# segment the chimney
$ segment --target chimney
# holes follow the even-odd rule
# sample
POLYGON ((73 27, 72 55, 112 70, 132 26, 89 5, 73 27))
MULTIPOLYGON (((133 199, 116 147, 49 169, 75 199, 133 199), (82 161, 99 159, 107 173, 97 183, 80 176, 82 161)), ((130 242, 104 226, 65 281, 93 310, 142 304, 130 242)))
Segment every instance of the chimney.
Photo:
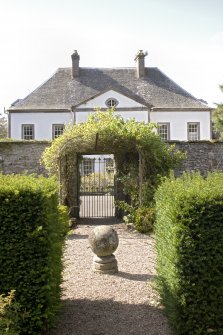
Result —
POLYGON ((145 56, 147 56, 148 53, 146 51, 144 54, 143 50, 139 50, 135 58, 136 63, 137 77, 137 78, 141 78, 145 76, 145 64, 144 60, 145 56))
POLYGON ((74 50, 74 52, 71 56, 72 60, 72 77, 74 78, 79 76, 79 63, 80 57, 77 51, 78 50, 74 50))

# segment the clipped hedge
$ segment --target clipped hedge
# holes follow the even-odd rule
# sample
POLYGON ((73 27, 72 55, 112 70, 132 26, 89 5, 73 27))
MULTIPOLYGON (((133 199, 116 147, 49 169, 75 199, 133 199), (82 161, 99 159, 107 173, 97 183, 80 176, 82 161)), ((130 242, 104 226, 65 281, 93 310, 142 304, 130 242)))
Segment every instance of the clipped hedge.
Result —
POLYGON ((156 214, 155 233, 157 253, 158 289, 171 324, 177 334, 186 335, 223 334, 223 209, 223 173, 212 173, 205 180, 199 174, 185 175, 181 178, 175 179, 167 179, 158 189, 156 195, 156 214))
POLYGON ((58 191, 56 181, 51 178, 47 179, 43 177, 6 175, 0 175, 0 290, 0 294, 6 294, 12 290, 15 290, 15 298, 16 302, 20 307, 20 318, 18 321, 19 329, 18 334, 39 334, 52 324, 59 306, 60 296, 60 289, 62 266, 62 251, 64 243, 67 226, 67 218, 66 209, 58 207, 58 191))

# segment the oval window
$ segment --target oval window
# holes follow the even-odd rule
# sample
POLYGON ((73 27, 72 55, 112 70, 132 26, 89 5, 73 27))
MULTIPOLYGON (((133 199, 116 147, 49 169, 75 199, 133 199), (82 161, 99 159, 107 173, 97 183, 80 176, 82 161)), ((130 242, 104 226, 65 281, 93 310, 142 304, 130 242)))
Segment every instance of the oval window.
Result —
POLYGON ((105 103, 107 107, 112 108, 112 107, 116 107, 118 105, 118 101, 114 98, 111 98, 107 99, 105 103))

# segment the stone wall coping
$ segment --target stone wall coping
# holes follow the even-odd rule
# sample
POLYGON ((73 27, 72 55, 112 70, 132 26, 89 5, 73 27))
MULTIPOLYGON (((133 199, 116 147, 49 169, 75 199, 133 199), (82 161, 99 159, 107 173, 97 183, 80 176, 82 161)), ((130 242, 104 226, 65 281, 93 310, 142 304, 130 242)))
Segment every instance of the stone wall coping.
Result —
POLYGON ((25 144, 49 144, 53 141, 45 140, 28 140, 30 141, 25 140, 21 140, 7 139, 0 139, 0 145, 1 143, 14 144, 15 143, 22 144, 20 143, 25 144))
POLYGON ((169 140, 165 142, 173 144, 175 143, 184 144, 219 144, 217 143, 222 144, 223 142, 223 140, 207 140, 191 141, 187 141, 173 140, 169 140))
MULTIPOLYGON (((20 143, 27 144, 39 144, 43 143, 44 144, 48 144, 52 143, 52 140, 23 140, 5 139, 0 139, 0 143, 17 143, 22 144, 20 143)), ((169 140, 165 142, 168 143, 176 143, 189 144, 193 143, 194 144, 205 143, 210 144, 223 143, 223 140, 208 140, 190 141, 170 140, 169 140)))

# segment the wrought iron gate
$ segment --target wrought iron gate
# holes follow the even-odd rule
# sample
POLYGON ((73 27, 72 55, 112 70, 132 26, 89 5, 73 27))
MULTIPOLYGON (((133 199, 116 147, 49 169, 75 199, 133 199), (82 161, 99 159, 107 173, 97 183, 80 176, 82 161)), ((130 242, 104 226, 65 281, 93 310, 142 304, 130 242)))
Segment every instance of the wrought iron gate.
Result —
POLYGON ((103 156, 83 156, 80 165, 80 217, 110 217, 115 215, 114 200, 114 160, 112 155, 105 155, 103 156))

